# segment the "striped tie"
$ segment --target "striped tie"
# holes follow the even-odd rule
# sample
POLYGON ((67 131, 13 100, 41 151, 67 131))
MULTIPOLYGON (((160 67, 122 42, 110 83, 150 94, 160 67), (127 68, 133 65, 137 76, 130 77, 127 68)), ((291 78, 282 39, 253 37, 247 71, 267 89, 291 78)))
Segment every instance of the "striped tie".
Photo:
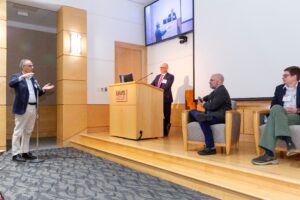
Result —
POLYGON ((159 89, 164 76, 162 75, 161 75, 157 84, 157 86, 159 89))

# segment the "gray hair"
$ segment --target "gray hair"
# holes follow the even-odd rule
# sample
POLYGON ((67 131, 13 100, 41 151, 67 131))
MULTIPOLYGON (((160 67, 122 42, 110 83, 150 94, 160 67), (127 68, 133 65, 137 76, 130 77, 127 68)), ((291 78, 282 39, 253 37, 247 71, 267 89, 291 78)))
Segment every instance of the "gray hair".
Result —
POLYGON ((20 69, 23 69, 23 65, 24 66, 26 61, 32 61, 28 59, 23 59, 21 60, 19 65, 20 69))

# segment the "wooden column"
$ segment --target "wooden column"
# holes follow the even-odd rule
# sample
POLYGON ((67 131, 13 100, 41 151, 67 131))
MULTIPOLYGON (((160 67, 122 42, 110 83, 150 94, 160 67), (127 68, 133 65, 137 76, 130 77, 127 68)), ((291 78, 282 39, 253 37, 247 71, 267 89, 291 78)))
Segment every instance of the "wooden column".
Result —
POLYGON ((86 48, 86 26, 87 20, 86 15, 86 11, 80 9, 64 6, 58 11, 57 36, 57 143, 62 145, 70 138, 78 133, 87 129, 87 71, 86 48), (73 33, 79 33, 81 37, 81 53, 74 53, 70 51, 71 47, 70 34, 73 33))
POLYGON ((7 14, 6 13, 6 0, 0 0, 0 151, 6 149, 6 89, 7 85, 6 68, 6 57, 7 53, 6 34, 7 14))

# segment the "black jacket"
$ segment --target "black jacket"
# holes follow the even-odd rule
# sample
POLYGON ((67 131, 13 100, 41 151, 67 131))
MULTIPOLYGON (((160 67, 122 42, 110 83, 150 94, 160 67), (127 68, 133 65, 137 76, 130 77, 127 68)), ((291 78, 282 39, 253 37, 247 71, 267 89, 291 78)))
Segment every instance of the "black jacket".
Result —
MULTIPOLYGON (((163 79, 164 80, 166 80, 166 83, 161 83, 160 88, 162 88, 164 91, 164 103, 171 103, 173 102, 173 98, 171 88, 174 81, 174 75, 170 74, 171 73, 166 73, 166 74, 163 79)), ((160 73, 159 75, 157 75, 155 79, 152 81, 151 85, 156 86, 158 83, 159 79, 161 75, 160 73)))
MULTIPOLYGON (((279 105, 283 106, 284 104, 283 100, 283 96, 284 96, 286 92, 286 88, 284 88, 284 84, 280 84, 282 85, 278 85, 275 90, 274 96, 271 103, 271 108, 274 105, 279 105)), ((296 104, 297 108, 300 108, 300 84, 298 83, 296 95, 296 104)))
MULTIPOLYGON (((21 73, 15 73, 17 74, 13 74, 9 82, 9 86, 15 89, 15 98, 13 106, 13 113, 21 115, 25 113, 27 108, 29 97, 29 92, 26 80, 23 80, 19 81, 19 77, 23 74, 21 73)), ((35 89, 34 90, 35 96, 37 96, 37 90, 39 90, 39 96, 43 95, 44 93, 42 89, 33 87, 35 89)), ((36 85, 35 81, 37 80, 33 77, 31 78, 32 84, 33 86, 36 85)))
POLYGON ((209 113, 213 116, 223 121, 224 119, 225 121, 225 114, 226 110, 231 110, 231 100, 228 92, 224 85, 221 85, 208 95, 202 98, 206 102, 203 107, 205 108, 207 113, 209 113))

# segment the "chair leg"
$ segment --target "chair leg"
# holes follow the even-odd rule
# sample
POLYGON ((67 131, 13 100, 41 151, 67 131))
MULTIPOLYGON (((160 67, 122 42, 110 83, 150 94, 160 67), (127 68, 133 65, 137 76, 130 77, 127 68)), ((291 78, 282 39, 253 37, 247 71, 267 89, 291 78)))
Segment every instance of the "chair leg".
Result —
POLYGON ((227 143, 226 144, 226 155, 229 155, 230 153, 231 143, 229 142, 227 143))
POLYGON ((222 147, 220 147, 221 154, 225 153, 224 152, 224 148, 222 147))
POLYGON ((239 149, 239 141, 237 141, 235 145, 235 148, 238 149, 239 149))
POLYGON ((184 149, 188 151, 188 143, 184 141, 184 149))

